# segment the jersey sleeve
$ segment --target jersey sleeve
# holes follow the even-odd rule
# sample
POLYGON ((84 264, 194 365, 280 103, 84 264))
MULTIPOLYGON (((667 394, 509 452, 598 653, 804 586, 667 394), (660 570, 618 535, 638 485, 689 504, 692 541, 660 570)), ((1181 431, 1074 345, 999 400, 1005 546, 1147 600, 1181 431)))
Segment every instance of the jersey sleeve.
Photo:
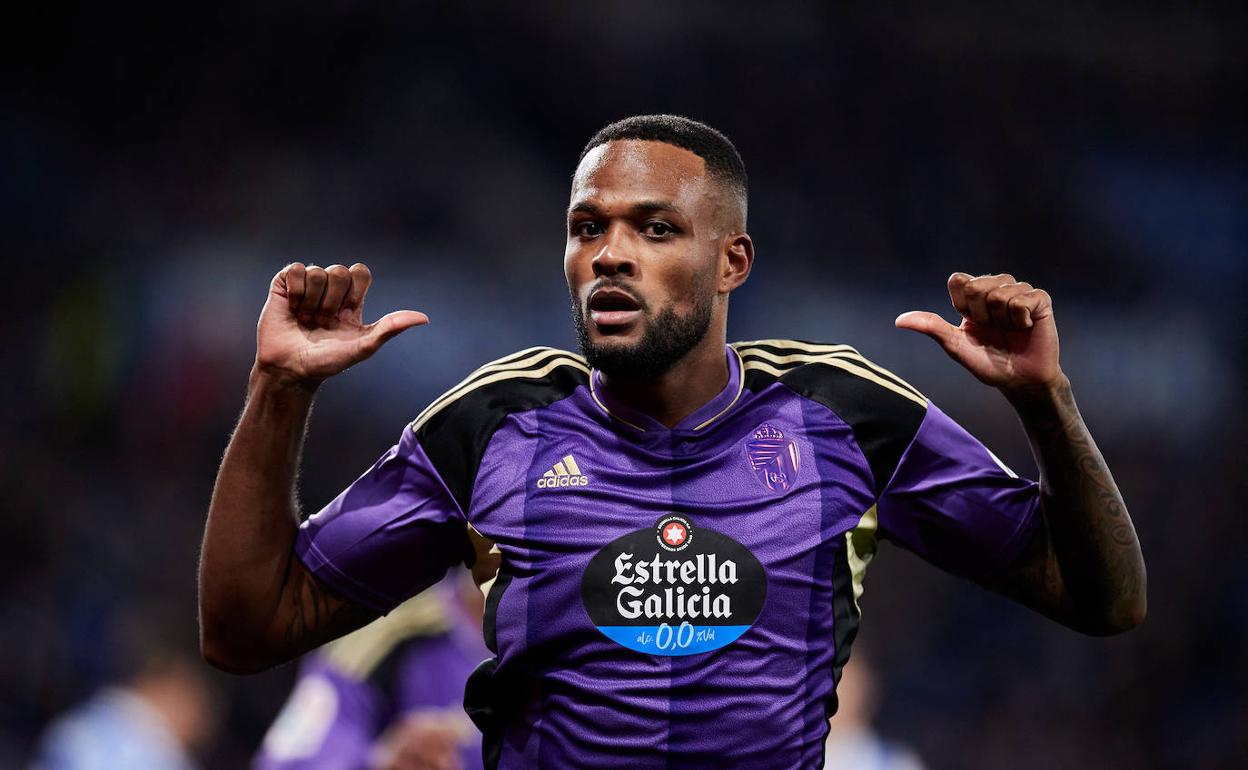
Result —
POLYGON ((986 579, 1001 571, 1015 559, 1040 524, 1039 484, 1014 474, 980 442, 929 401, 926 413, 877 501, 879 533, 949 573, 973 579, 986 579))
POLYGON ((366 770, 374 743, 389 718, 391 709, 377 688, 367 682, 352 678, 324 664, 318 655, 305 661, 290 697, 266 735, 252 762, 252 770, 316 770, 320 768, 340 768, 344 770, 366 770))
POLYGON ((473 560, 465 515, 425 451, 412 427, 407 427, 396 445, 336 498, 300 525, 294 552, 311 573, 336 592, 351 601, 385 614, 408 598, 439 581, 451 566, 473 560))

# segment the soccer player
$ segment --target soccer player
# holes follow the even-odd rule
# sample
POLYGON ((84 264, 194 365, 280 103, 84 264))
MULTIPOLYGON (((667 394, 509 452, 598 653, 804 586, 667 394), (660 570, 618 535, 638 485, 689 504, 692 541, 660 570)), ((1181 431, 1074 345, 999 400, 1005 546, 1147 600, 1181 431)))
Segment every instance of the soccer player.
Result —
POLYGON ((405 309, 364 324, 362 306, 371 278, 367 267, 288 265, 275 275, 261 316, 247 402, 221 465, 208 517, 200 568, 202 645, 208 661, 233 672, 257 671, 307 651, 384 613, 463 563, 488 590, 483 634, 494 656, 469 681, 464 703, 483 734, 487 768, 818 768, 838 676, 856 632, 863 574, 880 536, 1086 634, 1113 634, 1138 625, 1145 613, 1145 572, 1140 549, 1124 503, 1078 412, 1061 363, 1049 294, 1007 275, 952 274, 947 289, 962 322, 954 327, 933 313, 905 312, 896 325, 927 334, 983 383, 1002 392, 1018 412, 1040 469, 1040 483, 1019 478, 912 386, 845 346, 778 339, 725 344, 729 298, 751 273, 755 250, 746 229, 746 173, 734 145, 708 126, 678 116, 637 116, 606 126, 587 143, 572 181, 564 264, 582 356, 551 348, 530 348, 483 366, 427 407, 367 472, 300 526, 291 490, 312 400, 322 381, 371 355, 389 338, 428 319, 405 309))
POLYGON ((472 587, 474 608, 465 607, 456 580, 448 580, 406 601, 388 615, 303 657, 294 691, 266 736, 252 770, 482 770, 480 735, 461 708, 465 680, 485 655, 480 628, 480 594, 472 587))

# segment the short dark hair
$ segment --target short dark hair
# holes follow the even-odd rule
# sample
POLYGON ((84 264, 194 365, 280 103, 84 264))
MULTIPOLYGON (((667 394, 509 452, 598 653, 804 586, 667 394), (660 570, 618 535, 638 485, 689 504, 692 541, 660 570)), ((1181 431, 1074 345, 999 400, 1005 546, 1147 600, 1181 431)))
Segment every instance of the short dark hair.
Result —
POLYGON ((703 159, 709 175, 728 186, 739 199, 742 219, 744 224, 748 195, 748 181, 744 163, 734 144, 721 132, 706 124, 683 116, 664 114, 632 116, 609 124, 595 133, 581 152, 578 163, 594 148, 611 141, 624 140, 657 141, 673 145, 689 151, 703 159))

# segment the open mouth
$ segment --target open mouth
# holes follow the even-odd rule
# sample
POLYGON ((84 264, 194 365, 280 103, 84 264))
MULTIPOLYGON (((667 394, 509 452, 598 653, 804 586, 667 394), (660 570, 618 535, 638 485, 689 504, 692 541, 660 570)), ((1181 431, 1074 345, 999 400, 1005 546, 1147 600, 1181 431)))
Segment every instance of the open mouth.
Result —
POLYGON ((617 288, 601 288, 592 292, 587 303, 590 320, 599 327, 620 327, 634 322, 641 314, 640 304, 629 294, 617 288))

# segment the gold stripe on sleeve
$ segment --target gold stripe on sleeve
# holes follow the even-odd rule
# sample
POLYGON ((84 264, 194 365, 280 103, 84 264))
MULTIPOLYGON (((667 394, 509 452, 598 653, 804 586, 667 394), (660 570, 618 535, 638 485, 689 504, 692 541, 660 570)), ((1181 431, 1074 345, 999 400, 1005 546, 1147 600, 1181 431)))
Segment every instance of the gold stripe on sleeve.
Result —
POLYGON ((758 345, 813 354, 818 353, 854 361, 872 370, 877 374, 892 381, 898 386, 908 389, 918 398, 926 402, 926 397, 912 385, 894 373, 864 357, 852 346, 840 344, 834 345, 796 342, 791 340, 763 340, 733 344, 740 347, 743 355, 750 353, 769 353, 770 351, 752 349, 758 345))
POLYGON ((782 339, 764 339, 733 343, 734 347, 745 348, 749 347, 764 346, 783 349, 794 349, 809 352, 848 352, 857 354, 858 350, 847 344, 827 344, 807 343, 782 339))
POLYGON ((442 396, 422 412, 412 424, 412 430, 418 430, 445 407, 476 389, 493 383, 510 379, 540 379, 561 366, 567 366, 581 371, 588 375, 590 371, 584 360, 563 351, 548 348, 548 353, 543 353, 481 377, 471 378, 442 396), (517 369, 513 367, 532 364, 546 354, 554 354, 555 357, 539 368, 525 369, 517 369))
POLYGON ((522 369, 533 365, 547 356, 558 355, 579 359, 580 358, 560 349, 540 346, 524 350, 481 366, 429 404, 417 418, 419 422, 426 412, 439 410, 443 402, 449 399, 462 389, 492 372, 498 371, 522 369))
POLYGON ((787 364, 804 363, 818 363, 836 367, 875 383, 926 408, 927 400, 911 388, 907 388, 878 375, 855 360, 834 355, 822 354, 791 354, 782 356, 759 349, 742 350, 742 357, 761 358, 766 361, 746 360, 746 369, 758 369, 778 377, 783 376, 789 369, 780 369, 765 362, 769 361, 782 366, 787 364))

